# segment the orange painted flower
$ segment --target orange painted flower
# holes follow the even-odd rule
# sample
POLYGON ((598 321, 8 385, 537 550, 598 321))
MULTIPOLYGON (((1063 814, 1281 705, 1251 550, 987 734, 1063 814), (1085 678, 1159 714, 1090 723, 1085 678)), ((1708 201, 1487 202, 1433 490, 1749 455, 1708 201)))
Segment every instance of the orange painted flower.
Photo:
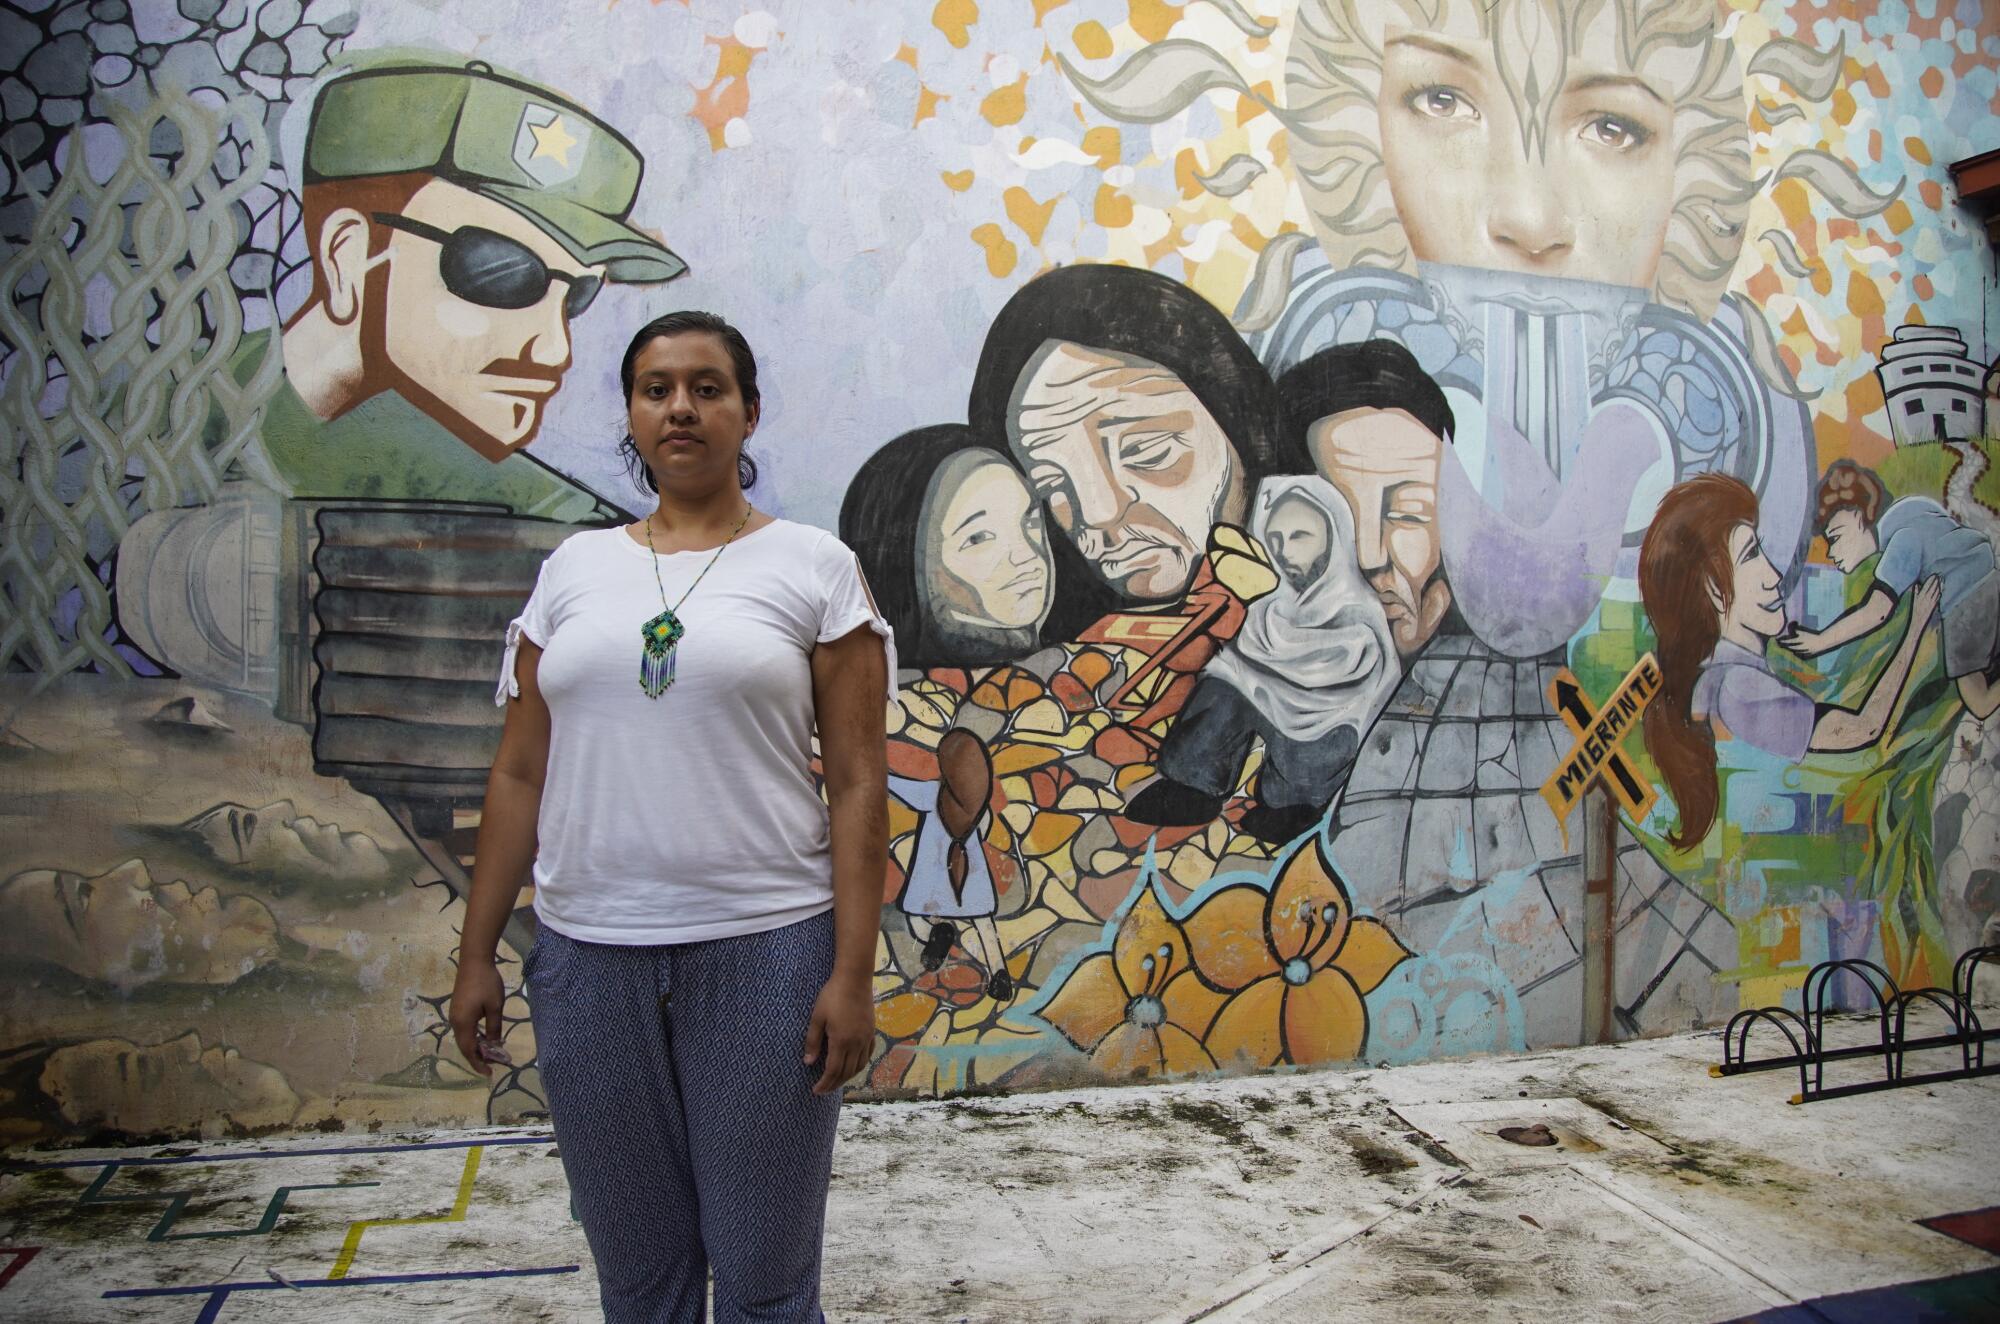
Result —
POLYGON ((1121 1077, 1213 1070, 1217 1064, 1199 1040, 1225 997, 1205 985, 1193 969, 1186 937, 1164 907, 1153 886, 1145 887, 1119 922, 1110 949, 1089 953, 1037 1011, 1106 1074, 1121 1077))
POLYGON ((1412 954, 1380 920, 1354 916, 1351 898, 1316 837, 1284 863, 1276 883, 1268 889, 1249 883, 1225 887, 1205 900, 1181 924, 1198 976, 1226 999, 1199 1033, 1207 1053, 1217 1062, 1266 1067, 1352 1060, 1361 1054, 1367 1041, 1368 1017, 1364 997, 1412 954))

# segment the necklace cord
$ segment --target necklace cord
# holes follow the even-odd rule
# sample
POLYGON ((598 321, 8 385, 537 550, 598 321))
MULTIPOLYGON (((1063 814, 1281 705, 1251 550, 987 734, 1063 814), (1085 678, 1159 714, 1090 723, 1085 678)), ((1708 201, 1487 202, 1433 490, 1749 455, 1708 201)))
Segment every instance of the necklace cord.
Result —
POLYGON ((640 627, 643 647, 640 672, 641 689, 649 698, 657 700, 675 682, 677 645, 685 630, 678 616, 678 608, 685 603, 746 525, 753 510, 747 503, 744 514, 735 527, 710 558, 676 605, 668 606, 659 564, 659 557, 652 534, 652 513, 644 521, 646 538, 664 611, 640 627))
POLYGON ((712 567, 745 526, 754 509, 746 503, 745 512, 735 528, 717 549, 714 554, 679 601, 669 606, 659 567, 659 555, 655 547, 652 534, 652 514, 648 514, 644 522, 648 548, 653 558, 653 567, 663 607, 671 614, 677 617, 679 607, 686 602, 712 567))

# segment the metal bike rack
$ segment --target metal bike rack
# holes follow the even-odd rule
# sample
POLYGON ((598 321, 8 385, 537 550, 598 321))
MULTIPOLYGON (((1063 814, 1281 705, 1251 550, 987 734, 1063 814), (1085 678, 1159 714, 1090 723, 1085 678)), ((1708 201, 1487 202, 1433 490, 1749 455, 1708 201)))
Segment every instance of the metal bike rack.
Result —
POLYGON ((2000 1073, 2000 1055, 1989 1065, 1984 1046, 2000 1037, 2000 1028, 1983 1028, 1972 1001, 1973 982, 1980 965, 1989 963, 2000 969, 2000 944, 1966 950, 1953 967, 1952 987, 1901 989, 1883 967, 1862 959, 1822 961, 1809 970, 1802 993, 1802 1012, 1776 1005, 1737 1012, 1724 1029, 1724 1062, 1709 1068, 1714 1077, 1797 1067, 1800 1089, 1787 1102, 1798 1104, 1912 1085, 1933 1083, 2000 1073), (1844 974, 1858 980, 1873 998, 1878 1022, 1878 1042, 1838 1048, 1827 1046, 1824 1032, 1830 996, 1835 977, 1844 974), (1823 1082, 1827 1062, 1877 1057, 1882 1061, 1882 1078, 1829 1087, 1823 1082), (1911 1038, 1907 1034, 1908 1009, 1920 1002, 1942 1009, 1952 1024, 1952 1032, 1911 1038), (1775 1028, 1783 1035, 1792 1051, 1768 1057, 1749 1057, 1749 1032, 1761 1023, 1775 1028), (1905 1065, 1909 1053, 1957 1048, 1958 1066, 1911 1075, 1905 1065))

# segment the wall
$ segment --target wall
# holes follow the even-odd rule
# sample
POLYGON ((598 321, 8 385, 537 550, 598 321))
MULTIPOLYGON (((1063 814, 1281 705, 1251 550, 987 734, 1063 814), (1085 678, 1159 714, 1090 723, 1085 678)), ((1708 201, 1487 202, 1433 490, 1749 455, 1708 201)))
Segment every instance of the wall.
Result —
MULTIPOLYGON (((1814 535, 1820 475, 1841 458, 1872 468, 1892 497, 1937 497, 1972 560, 1994 533, 1992 257, 1943 166, 1992 147, 2000 21, 1978 5, 1553 0, 956 0, 895 6, 695 0, 564 8, 556 41, 531 3, 43 0, 0 15, 5 465, 0 465, 0 1134, 13 1143, 95 1135, 510 1120, 542 1111, 525 1004, 510 1002, 511 1069, 489 1087, 455 1061, 441 1017, 496 712, 490 701, 504 623, 563 534, 645 508, 619 464, 615 358, 638 323, 671 307, 714 307, 745 328, 764 363, 760 506, 841 531, 860 552, 911 664, 892 715, 894 863, 885 882, 873 1091, 915 1092, 1561 1046, 1598 1029, 1584 928, 1592 874, 1611 883, 1609 1034, 1661 1034, 1791 998, 1816 959, 1864 955, 1906 982, 1933 982, 2000 917, 2000 722, 1975 720, 1953 676, 1978 626, 1954 601, 1898 663, 1907 605, 1867 638, 1810 659, 1782 646, 1697 736, 1714 741, 1718 812, 1692 842, 1643 718, 1618 733, 1636 790, 1599 859, 1581 807, 1559 821, 1540 789, 1576 745, 1552 682, 1566 666, 1594 708, 1647 652, 1706 655, 1720 616, 1690 580, 1670 621, 1640 601, 1641 547, 1664 494, 1698 474, 1736 475, 1756 498, 1738 622, 1825 624, 1869 591, 1814 535), (1882 739, 1800 757, 1799 695, 1861 708, 1884 669, 1882 739)), ((525 897, 502 950, 511 987, 535 921, 525 897)))

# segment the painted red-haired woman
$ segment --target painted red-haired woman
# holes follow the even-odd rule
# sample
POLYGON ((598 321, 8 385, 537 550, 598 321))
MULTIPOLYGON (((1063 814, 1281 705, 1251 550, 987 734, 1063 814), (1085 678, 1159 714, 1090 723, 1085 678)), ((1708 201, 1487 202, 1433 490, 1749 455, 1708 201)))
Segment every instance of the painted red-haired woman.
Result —
POLYGON ((1760 546, 1757 497, 1744 483, 1723 474, 1705 474, 1677 485, 1664 496, 1642 544, 1638 581, 1642 600, 1657 636, 1662 692, 1643 715, 1646 742, 1680 814, 1679 829, 1668 840, 1682 850, 1704 839, 1713 824, 1719 804, 1716 746, 1718 736, 1741 740, 1793 763, 1810 751, 1841 752, 1863 749, 1880 739, 1908 679, 1917 646, 1937 607, 1941 590, 1935 577, 1915 588, 1912 610, 1897 650, 1857 708, 1820 704, 1773 673, 1765 659, 1766 644, 1787 628, 1778 573, 1760 546))

